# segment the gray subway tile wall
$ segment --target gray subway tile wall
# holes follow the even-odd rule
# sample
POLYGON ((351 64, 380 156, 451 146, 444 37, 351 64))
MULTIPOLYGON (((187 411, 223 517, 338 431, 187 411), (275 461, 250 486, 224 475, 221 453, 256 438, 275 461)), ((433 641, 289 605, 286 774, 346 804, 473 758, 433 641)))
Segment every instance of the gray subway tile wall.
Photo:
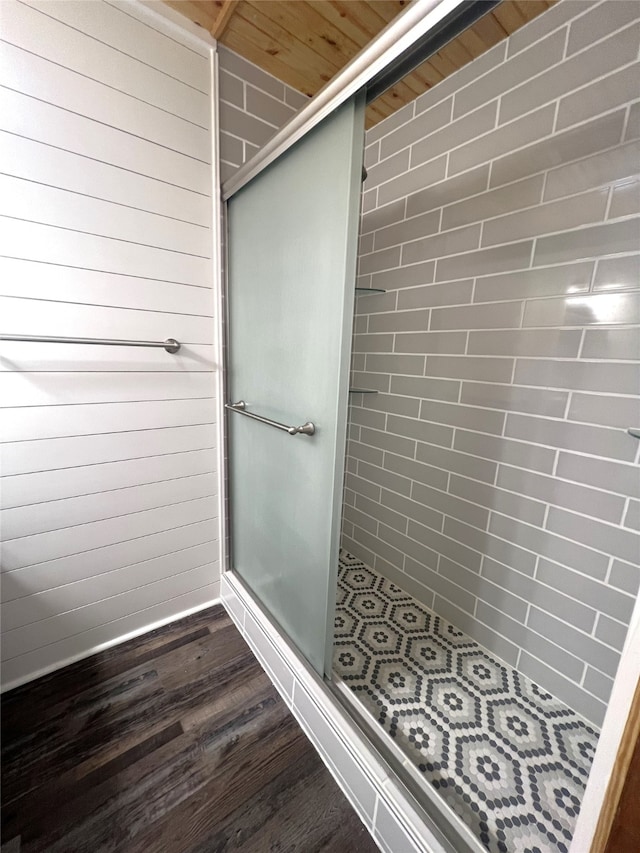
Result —
POLYGON ((603 614, 600 614, 596 631, 595 636, 615 649, 622 650, 627 633, 625 623, 618 622, 603 614))
POLYGON ((368 133, 365 159, 371 171, 365 185, 360 266, 364 286, 383 287, 388 293, 357 298, 354 346, 358 386, 378 389, 378 395, 352 395, 343 545, 597 724, 601 723, 640 581, 640 445, 624 431, 640 424, 640 228, 638 47, 640 8, 635 0, 560 3, 368 133))
MULTIPOLYGON (((578 89, 592 85, 596 79, 637 60, 637 42, 640 32, 640 28, 637 21, 629 27, 570 56, 559 62, 550 57, 550 63, 542 74, 537 74, 536 68, 532 69, 533 75, 522 84, 504 94, 501 99, 500 112, 500 122, 506 122, 578 89)), ((552 35, 545 39, 545 57, 547 54, 547 47, 553 39, 552 35)), ((611 24, 615 28, 612 17, 606 12, 607 26, 611 24)), ((620 0, 624 7, 633 6, 632 1, 620 0)), ((599 19, 604 20, 605 16, 600 12, 599 19)), ((537 53, 534 46, 530 52, 537 53)))
POLYGON ((221 181, 225 180, 256 153, 308 100, 307 96, 290 87, 226 47, 218 45, 219 65, 219 109, 221 164, 221 181))
MULTIPOLYGON (((523 133, 515 142, 514 148, 525 146, 521 151, 515 151, 493 161, 490 186, 499 186, 524 177, 600 152, 617 144, 626 119, 626 110, 622 109, 581 126, 562 132, 552 132, 553 121, 549 122, 549 116, 555 116, 555 105, 549 106, 530 114, 531 128, 526 140, 523 133), (525 144, 532 138, 542 140, 529 145, 525 144), (540 127, 540 121, 544 116, 544 127, 540 127)), ((517 122, 514 122, 506 128, 515 127, 517 122)), ((493 155, 489 149, 488 156, 493 155)), ((516 121, 524 122, 525 118, 516 121)))
POLYGON ((569 56, 588 47, 595 42, 607 36, 615 30, 620 29, 637 20, 637 11, 633 2, 615 3, 608 5, 606 16, 602 15, 597 8, 590 11, 576 19, 571 29, 567 46, 567 55, 569 56))
MULTIPOLYGON (((532 77, 545 71, 551 64, 555 64, 562 59, 565 45, 565 34, 560 28, 546 39, 545 53, 538 50, 536 44, 520 53, 516 59, 512 59, 509 65, 510 82, 512 87, 527 81, 532 77)), ((487 102, 500 97, 504 92, 503 66, 500 65, 491 72, 483 75, 475 82, 456 92, 454 116, 459 116, 479 107, 487 102)))

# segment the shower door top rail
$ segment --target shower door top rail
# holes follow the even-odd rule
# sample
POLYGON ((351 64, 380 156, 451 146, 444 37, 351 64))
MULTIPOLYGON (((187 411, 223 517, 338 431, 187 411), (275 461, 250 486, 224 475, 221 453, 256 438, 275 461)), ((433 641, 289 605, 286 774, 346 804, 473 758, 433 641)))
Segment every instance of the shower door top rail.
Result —
POLYGON ((310 436, 315 434, 315 425, 309 421, 300 426, 290 426, 254 413, 246 411, 247 404, 242 400, 232 404, 226 403, 225 408, 275 428, 284 431, 293 436, 299 434, 309 435, 310 436))
POLYGON ((163 342, 151 341, 72 337, 45 336, 0 334, 0 341, 12 341, 46 343, 77 344, 117 346, 129 346, 140 347, 163 348, 169 353, 176 354, 180 349, 182 344, 173 338, 168 338, 163 342))
MULTIPOLYGON (((413 46, 420 42, 421 52, 420 58, 415 60, 414 66, 419 64, 443 45, 439 42, 428 51, 425 47, 430 35, 450 22, 454 29, 448 34, 447 40, 467 25, 456 25, 456 20, 469 20, 468 16, 489 11, 495 0, 414 0, 343 68, 268 141, 258 152, 222 184, 222 199, 226 201, 289 148, 351 97, 374 81, 393 63, 407 56, 413 46)), ((383 90, 393 83, 382 83, 383 90)), ((401 77, 408 73, 406 69, 401 72, 401 77)))

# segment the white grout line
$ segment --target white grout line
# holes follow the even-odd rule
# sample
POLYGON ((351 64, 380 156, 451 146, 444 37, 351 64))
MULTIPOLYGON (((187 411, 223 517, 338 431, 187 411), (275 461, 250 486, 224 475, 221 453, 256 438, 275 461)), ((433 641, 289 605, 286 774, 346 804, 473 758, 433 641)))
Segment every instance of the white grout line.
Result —
POLYGON ((607 196, 607 200, 605 213, 604 218, 605 221, 610 221, 610 213, 613 202, 614 196, 615 187, 615 183, 612 183, 609 187, 607 196))
MULTIPOLYGON (((621 144, 625 143, 624 142, 629 124, 632 109, 634 104, 628 104, 627 108, 621 134, 620 143, 621 144)), ((640 58, 640 48, 639 50, 639 60, 640 58)))

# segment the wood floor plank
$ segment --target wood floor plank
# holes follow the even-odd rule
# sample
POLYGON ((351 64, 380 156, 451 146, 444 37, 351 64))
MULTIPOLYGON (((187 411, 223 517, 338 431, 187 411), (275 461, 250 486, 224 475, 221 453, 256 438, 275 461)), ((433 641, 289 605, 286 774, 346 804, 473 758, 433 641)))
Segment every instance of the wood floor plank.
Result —
POLYGON ((14 701, 19 703, 22 693, 26 691, 31 696, 46 694, 50 688, 50 683, 54 684, 56 693, 60 693, 65 682, 70 682, 72 691, 80 673, 106 672, 111 665, 128 667, 134 658, 160 648, 165 642, 172 642, 203 627, 211 631, 218 624, 227 625, 229 621, 226 612, 214 612, 217 608, 209 608, 132 638, 123 643, 72 664, 13 690, 7 695, 14 701))
POLYGON ((3 802, 10 802, 21 792, 32 789, 76 765, 80 754, 85 760, 104 748, 111 749, 116 746, 120 737, 131 733, 135 727, 144 727, 147 708, 156 708, 161 703, 163 690, 153 669, 133 672, 129 678, 125 672, 115 683, 110 682, 109 689, 76 708, 60 714, 48 723, 28 734, 13 738, 10 731, 3 732, 3 802))
POLYGON ((2 841, 20 836, 20 853, 210 853, 279 851, 283 853, 341 853, 346 850, 367 853, 377 848, 224 611, 218 606, 142 636, 2 696, 2 841))
POLYGON ((83 696, 94 687, 104 689, 105 682, 137 666, 142 665, 210 633, 209 626, 205 625, 182 631, 178 628, 175 636, 168 633, 168 626, 141 637, 132 640, 119 646, 122 651, 120 656, 112 649, 84 660, 9 692, 3 700, 2 728, 8 727, 15 732, 22 730, 32 732, 35 724, 56 716, 61 709, 66 710, 69 700, 81 701, 83 696))
POLYGON ((311 849, 341 853, 373 849, 366 829, 362 824, 356 825, 349 818, 350 807, 325 769, 319 757, 315 754, 279 775, 252 800, 249 809, 244 805, 234 812, 189 853, 205 853, 221 849, 227 852, 262 853, 266 850, 306 851, 311 849))
POLYGON ((165 689, 174 689, 188 685, 219 670, 230 662, 246 656, 246 646, 235 626, 229 625, 225 628, 199 638, 156 661, 155 668, 165 689))
POLYGON ((202 841, 216 824, 238 808, 242 802, 250 801, 278 774, 308 757, 308 742, 283 705, 276 700, 265 708, 267 712, 262 720, 248 719, 238 734, 234 733, 220 744, 210 757, 207 768, 208 782, 198 787, 199 779, 194 778, 189 796, 174 804, 164 817, 155 823, 150 831, 129 842, 126 847, 129 853, 149 853, 163 850, 168 838, 172 840, 169 848, 179 853, 190 850, 202 841), (250 752, 259 753, 261 759, 255 762, 250 760, 250 752))
MULTIPOLYGON (((240 741, 252 745, 258 744, 260 735, 266 728, 259 723, 262 716, 269 716, 276 703, 275 696, 270 696, 243 713, 242 718, 224 726, 221 731, 206 727, 197 738, 177 739, 163 751, 164 761, 148 760, 135 786, 123 785, 123 777, 114 777, 104 790, 107 796, 98 808, 91 811, 79 822, 74 804, 70 804, 70 830, 56 839, 50 832, 39 839, 37 846, 23 845, 23 851, 47 850, 51 853, 66 853, 70 850, 80 853, 98 851, 152 849, 156 838, 160 849, 172 850, 172 845, 167 842, 176 835, 176 842, 190 831, 190 812, 183 806, 210 786, 228 797, 227 777, 221 779, 220 766, 236 764, 240 741)), ((23 838, 31 841, 28 829, 23 838)), ((243 764, 239 761, 240 773, 243 764)))
MULTIPOLYGON (((104 823, 103 834, 109 835, 114 817, 126 815, 128 809, 139 797, 152 798, 170 788, 169 778, 187 779, 206 753, 206 744, 212 740, 219 729, 228 729, 239 717, 238 707, 231 711, 223 702, 220 710, 214 701, 207 703, 204 724, 192 731, 189 738, 173 741, 168 748, 149 756, 148 760, 138 762, 119 776, 102 785, 88 786, 76 786, 81 796, 68 800, 63 807, 71 823, 82 833, 81 819, 92 823, 92 844, 102 831, 96 828, 96 824, 104 823)), ((245 713, 249 713, 267 698, 275 702, 276 694, 270 683, 251 656, 246 656, 246 666, 235 670, 239 678, 245 678, 248 672, 260 679, 252 694, 252 703, 245 706, 245 713)), ((34 819, 34 802, 41 793, 37 790, 36 795, 22 798, 20 813, 23 819, 17 821, 18 828, 24 828, 25 837, 29 840, 46 828, 47 820, 45 816, 44 828, 38 826, 34 819)), ((83 762, 80 758, 77 764, 59 779, 61 785, 81 781, 86 767, 93 764, 93 754, 83 762)), ((59 782, 55 777, 41 792, 46 800, 59 782)), ((106 754, 121 749, 121 739, 105 745, 106 754)), ((43 849, 53 849, 54 837, 49 834, 43 841, 43 849)), ((167 696, 161 696, 157 704, 166 704, 167 696)), ((179 704, 174 709, 174 716, 179 714, 179 704)), ((225 697, 227 691, 221 691, 220 696, 225 697)), ((205 715, 204 705, 199 711, 205 715)))
POLYGON ((257 664, 246 652, 246 645, 233 625, 229 623, 213 634, 196 632, 188 644, 181 644, 168 652, 163 644, 160 656, 83 691, 71 701, 58 706, 58 714, 45 725, 40 724, 20 737, 13 737, 6 753, 10 768, 5 776, 4 802, 12 802, 17 787, 32 786, 76 764, 78 751, 84 755, 84 764, 91 760, 96 767, 194 709, 211 704, 213 691, 223 692, 225 687, 250 667, 256 668, 257 664), (20 762, 11 762, 12 752, 28 756, 20 762), (16 769, 17 777, 12 774, 11 767, 16 769))
POLYGON ((23 834, 29 835, 49 822, 48 812, 52 809, 67 809, 69 804, 77 801, 88 790, 93 790, 104 784, 130 765, 140 761, 143 757, 154 753, 161 747, 183 734, 182 726, 178 723, 174 723, 118 755, 85 775, 79 775, 76 768, 51 782, 38 788, 36 796, 25 795, 7 807, 3 820, 3 829, 8 835, 23 834))

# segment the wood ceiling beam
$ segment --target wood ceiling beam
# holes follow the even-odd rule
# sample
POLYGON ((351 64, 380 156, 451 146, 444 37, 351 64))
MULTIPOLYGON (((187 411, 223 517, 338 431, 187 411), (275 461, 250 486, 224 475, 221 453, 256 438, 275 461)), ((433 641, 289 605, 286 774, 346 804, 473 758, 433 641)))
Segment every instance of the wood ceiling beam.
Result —
POLYGON ((213 38, 219 40, 222 36, 230 20, 234 13, 236 7, 239 0, 223 0, 223 4, 221 10, 216 19, 210 31, 213 38))

